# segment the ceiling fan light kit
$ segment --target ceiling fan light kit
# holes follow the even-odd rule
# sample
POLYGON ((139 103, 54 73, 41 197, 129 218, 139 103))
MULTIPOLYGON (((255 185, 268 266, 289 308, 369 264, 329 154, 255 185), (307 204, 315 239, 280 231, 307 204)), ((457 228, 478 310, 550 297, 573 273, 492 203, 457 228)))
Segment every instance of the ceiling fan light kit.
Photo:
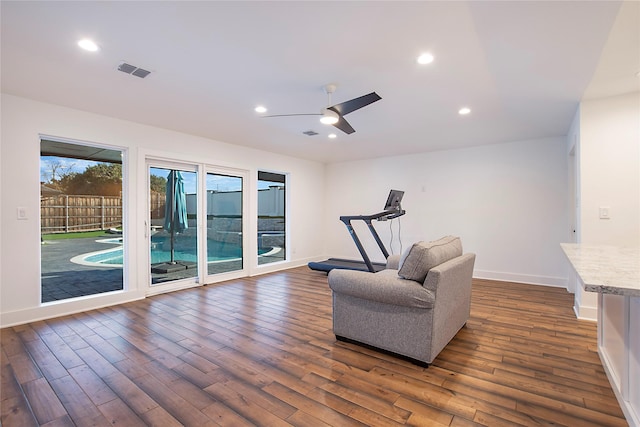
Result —
POLYGON ((322 117, 320 118, 320 122, 324 124, 331 125, 332 125, 336 124, 339 120, 339 115, 335 111, 327 109, 328 108, 323 108, 321 114, 322 112, 322 117))

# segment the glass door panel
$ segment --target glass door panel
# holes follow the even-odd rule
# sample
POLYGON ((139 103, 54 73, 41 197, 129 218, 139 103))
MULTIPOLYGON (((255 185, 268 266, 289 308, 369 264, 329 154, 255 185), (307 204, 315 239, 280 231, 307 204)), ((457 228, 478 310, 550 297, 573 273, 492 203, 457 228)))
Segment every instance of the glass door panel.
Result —
POLYGON ((197 172, 192 171, 151 166, 149 170, 150 230, 150 268, 152 285, 163 284, 171 281, 198 277, 198 235, 197 231, 198 193, 198 179, 197 172))
POLYGON ((207 252, 207 275, 243 270, 243 177, 211 173, 206 174, 206 220, 207 238, 206 242, 207 252))
POLYGON ((284 261, 286 257, 286 249, 285 245, 286 239, 286 213, 285 199, 286 189, 285 185, 286 179, 286 175, 277 173, 258 171, 258 230, 257 241, 258 255, 258 265, 284 261))

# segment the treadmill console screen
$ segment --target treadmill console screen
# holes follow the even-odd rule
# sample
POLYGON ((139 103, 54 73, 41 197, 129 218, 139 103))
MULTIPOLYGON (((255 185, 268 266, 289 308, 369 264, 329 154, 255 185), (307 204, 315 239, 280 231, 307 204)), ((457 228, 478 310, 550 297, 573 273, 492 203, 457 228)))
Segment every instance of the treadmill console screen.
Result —
POLYGON ((385 211, 390 210, 401 210, 401 201, 404 195, 404 191, 396 190, 390 190, 384 209, 385 211))

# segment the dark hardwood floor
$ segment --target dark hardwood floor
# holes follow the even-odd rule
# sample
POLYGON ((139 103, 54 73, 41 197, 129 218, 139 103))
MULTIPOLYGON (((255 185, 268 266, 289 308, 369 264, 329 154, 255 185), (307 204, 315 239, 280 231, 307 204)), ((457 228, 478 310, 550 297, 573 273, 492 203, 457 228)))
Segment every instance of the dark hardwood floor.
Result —
POLYGON ((302 426, 401 425, 428 426, 627 426, 596 353, 596 324, 577 320, 572 312, 572 296, 562 289, 474 279, 471 319, 428 369, 374 350, 336 341, 331 330, 331 295, 325 274, 302 267, 267 275, 224 282, 70 316, 1 329, 1 426, 99 426, 114 425, 201 426, 290 425, 302 426))

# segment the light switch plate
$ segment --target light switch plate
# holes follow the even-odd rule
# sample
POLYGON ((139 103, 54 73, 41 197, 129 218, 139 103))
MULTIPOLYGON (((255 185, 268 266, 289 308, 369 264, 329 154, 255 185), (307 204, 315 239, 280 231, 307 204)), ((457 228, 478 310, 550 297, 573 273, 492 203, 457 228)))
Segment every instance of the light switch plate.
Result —
POLYGON ((17 219, 20 220, 24 220, 28 219, 27 214, 27 209, 24 207, 18 207, 17 210, 17 219))
POLYGON ((604 206, 603 206, 599 208, 599 218, 602 219, 610 219, 610 207, 604 206))

